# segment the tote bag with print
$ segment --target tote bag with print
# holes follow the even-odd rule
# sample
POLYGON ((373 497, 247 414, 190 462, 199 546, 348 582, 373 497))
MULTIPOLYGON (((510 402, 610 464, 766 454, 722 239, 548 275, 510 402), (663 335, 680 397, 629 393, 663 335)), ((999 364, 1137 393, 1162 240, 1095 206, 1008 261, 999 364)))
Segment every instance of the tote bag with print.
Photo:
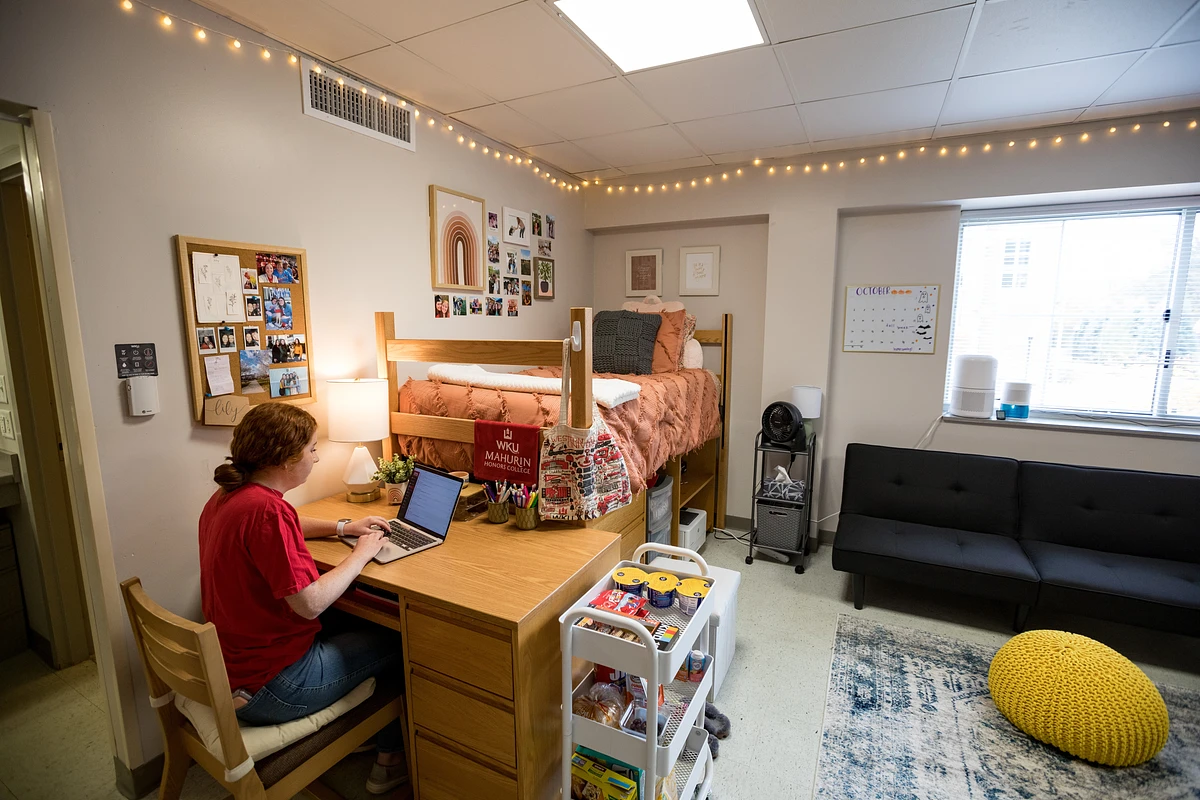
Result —
POLYGON ((570 395, 570 338, 563 342, 563 368, 559 423, 547 431, 543 439, 540 461, 539 507, 541 518, 552 520, 587 520, 594 519, 629 504, 632 498, 630 482, 625 461, 600 413, 597 405, 593 404, 591 428, 573 428, 568 423, 568 407, 570 395))

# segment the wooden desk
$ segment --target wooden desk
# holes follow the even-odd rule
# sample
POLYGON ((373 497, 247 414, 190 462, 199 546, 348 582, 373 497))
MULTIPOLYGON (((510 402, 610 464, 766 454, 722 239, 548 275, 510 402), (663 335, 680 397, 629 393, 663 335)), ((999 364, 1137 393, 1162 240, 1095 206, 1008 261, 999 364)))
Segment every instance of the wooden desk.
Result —
MULTIPOLYGON (((484 514, 469 522, 454 522, 444 545, 385 565, 370 563, 358 580, 399 595, 399 620, 391 620, 373 607, 357 607, 345 598, 336 606, 402 631, 414 792, 417 800, 462 800, 466 798, 545 800, 561 796, 561 661, 558 616, 620 560, 623 530, 644 517, 644 510, 620 510, 606 526, 615 531, 547 523, 532 531, 520 531, 513 524, 491 525, 484 514)), ((350 505, 339 495, 299 507, 300 515, 333 520, 371 515, 394 517, 397 509, 382 502, 350 505)), ((334 539, 307 540, 311 554, 321 569, 333 568, 351 551, 334 539)))

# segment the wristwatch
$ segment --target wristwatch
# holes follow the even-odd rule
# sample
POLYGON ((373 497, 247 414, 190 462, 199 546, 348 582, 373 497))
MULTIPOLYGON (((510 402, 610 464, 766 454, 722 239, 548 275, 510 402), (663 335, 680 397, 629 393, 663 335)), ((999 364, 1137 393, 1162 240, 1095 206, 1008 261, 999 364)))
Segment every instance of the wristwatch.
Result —
POLYGON ((346 525, 352 521, 352 520, 348 518, 344 518, 337 521, 337 536, 341 536, 344 535, 344 530, 346 525))

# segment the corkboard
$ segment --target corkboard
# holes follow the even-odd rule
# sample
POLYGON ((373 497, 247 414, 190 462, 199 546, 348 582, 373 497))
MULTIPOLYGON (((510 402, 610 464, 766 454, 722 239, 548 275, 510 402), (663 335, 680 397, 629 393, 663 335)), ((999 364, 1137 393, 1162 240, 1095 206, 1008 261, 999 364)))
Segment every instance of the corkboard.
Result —
MULTIPOLYGON (((185 330, 189 353, 194 419, 206 425, 233 426, 252 405, 273 400, 302 404, 315 403, 308 286, 310 281, 305 249, 197 238, 176 235, 176 241, 185 330), (231 288, 220 284, 220 294, 229 300, 235 287, 241 296, 241 315, 203 299, 198 309, 195 269, 197 252, 202 262, 218 263, 211 256, 235 256, 238 260, 237 285, 231 288), (234 392, 213 397, 204 360, 208 357, 227 359, 234 392), (246 349, 246 328, 258 328, 258 351, 246 349), (247 319, 247 299, 256 297, 262 320, 247 319), (201 329, 212 329, 213 341, 201 341, 201 329), (277 283, 266 280, 266 271, 276 276, 277 283), (232 327, 233 340, 220 335, 232 327), (280 347, 276 350, 271 347, 273 339, 280 347), (255 281, 248 281, 251 270, 255 281)), ((224 271, 214 266, 210 271, 214 276, 224 271)), ((232 260, 220 259, 219 264, 232 266, 232 260)), ((201 283, 201 296, 209 284, 201 283)))

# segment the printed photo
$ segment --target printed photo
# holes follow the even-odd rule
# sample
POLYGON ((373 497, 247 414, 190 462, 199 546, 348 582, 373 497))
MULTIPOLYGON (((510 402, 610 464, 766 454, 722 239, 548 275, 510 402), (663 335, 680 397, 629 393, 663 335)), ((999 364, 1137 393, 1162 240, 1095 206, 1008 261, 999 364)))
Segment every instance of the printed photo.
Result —
POLYGON ((449 295, 439 295, 434 296, 434 304, 435 318, 439 319, 448 318, 450 315, 450 299, 449 295))
POLYGON ((251 268, 249 269, 241 269, 241 274, 242 290, 243 294, 258 294, 258 275, 255 269, 251 268))
POLYGON ((514 276, 518 274, 518 257, 516 248, 506 248, 505 254, 504 269, 506 275, 514 276))
POLYGON ((256 253, 256 260, 259 283, 284 284, 298 283, 300 279, 297 256, 289 255, 263 253, 256 253))
POLYGON ((467 310, 466 299, 462 296, 454 296, 452 301, 453 307, 453 316, 467 316, 467 310))
POLYGON ((503 290, 504 295, 511 296, 518 296, 520 291, 519 283, 519 278, 514 277, 510 278, 506 277, 503 282, 504 284, 503 290))
POLYGON ((507 207, 503 207, 502 236, 504 242, 526 247, 530 246, 530 213, 507 207))
POLYGON ((538 239, 538 256, 548 257, 552 257, 552 241, 548 239, 538 239))
POLYGON ((217 330, 218 340, 221 353, 231 353, 239 350, 237 339, 236 330, 233 326, 219 326, 217 330))
POLYGON ((497 212, 487 212, 487 228, 494 230, 498 230, 499 226, 499 216, 497 212))
POLYGON ((487 260, 489 264, 498 264, 500 261, 500 247, 498 237, 494 236, 487 236, 487 260))
POLYGON ((520 282, 521 288, 521 305, 528 306, 532 305, 532 281, 523 280, 520 282))
POLYGON ((264 314, 267 330, 289 330, 293 327, 292 312, 291 289, 287 288, 264 287, 264 314))
POLYGON ((546 236, 551 239, 555 239, 555 216, 548 214, 545 216, 546 236))
POLYGON ((245 304, 246 320, 250 322, 259 322, 263 321, 262 301, 261 297, 256 294, 245 297, 245 304))
POLYGON ((301 334, 285 334, 283 335, 267 335, 267 350, 271 356, 271 364, 306 362, 305 336, 301 334))
POLYGON ((258 326, 250 326, 248 325, 243 327, 244 347, 245 350, 257 350, 261 349, 261 333, 258 326))
POLYGON ((308 372, 307 367, 284 367, 269 369, 270 391, 270 396, 274 398, 295 396, 308 394, 308 372))
POLYGON ((532 264, 531 249, 520 249, 520 275, 527 277, 532 277, 532 264))
POLYGON ((197 344, 200 354, 205 355, 218 353, 218 349, 215 328, 211 327, 202 327, 196 329, 197 344))
POLYGON ((512 317, 518 316, 518 300, 509 298, 507 301, 507 316, 512 317))
POLYGON ((239 352, 240 370, 240 382, 242 394, 263 393, 269 391, 269 374, 271 359, 271 354, 265 350, 259 350, 251 351, 243 350, 239 352))
POLYGON ((493 297, 489 296, 485 298, 486 300, 486 312, 487 316, 501 316, 502 314, 504 299, 501 297, 493 297))
POLYGON ((470 312, 469 310, 470 315, 483 315, 483 302, 481 298, 477 297, 471 297, 469 304, 470 312))
POLYGON ((534 210, 531 214, 531 222, 532 236, 539 237, 544 235, 543 230, 542 216, 540 212, 534 210))
POLYGON ((487 292, 490 294, 498 294, 501 290, 501 280, 499 267, 488 266, 488 275, 487 292))

